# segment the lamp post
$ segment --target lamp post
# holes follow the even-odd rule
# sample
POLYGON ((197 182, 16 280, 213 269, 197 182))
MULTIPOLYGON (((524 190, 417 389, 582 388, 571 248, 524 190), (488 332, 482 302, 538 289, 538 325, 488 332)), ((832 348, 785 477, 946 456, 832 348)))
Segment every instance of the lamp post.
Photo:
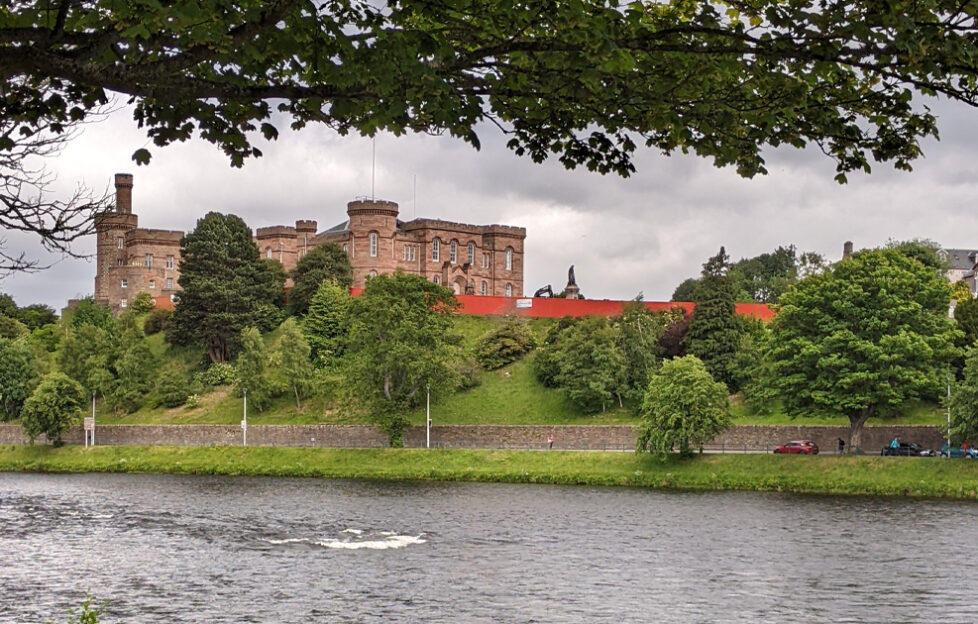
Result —
POLYGON ((243 387, 243 418, 241 422, 241 426, 243 435, 243 446, 247 446, 247 389, 243 387))
POLYGON ((951 384, 950 369, 948 364, 947 377, 947 454, 946 456, 949 460, 951 456, 951 408, 950 404, 951 394, 951 384))
POLYGON ((426 448, 430 448, 430 431, 431 427, 430 406, 430 383, 426 383, 426 448))

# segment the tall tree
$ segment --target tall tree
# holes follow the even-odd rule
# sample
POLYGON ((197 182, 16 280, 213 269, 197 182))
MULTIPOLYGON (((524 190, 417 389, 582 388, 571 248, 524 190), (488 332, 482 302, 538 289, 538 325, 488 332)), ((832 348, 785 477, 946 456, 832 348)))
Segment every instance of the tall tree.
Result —
POLYGON ((344 351, 349 319, 349 310, 352 300, 349 292, 332 282, 324 281, 320 285, 310 304, 307 314, 302 322, 302 327, 310 346, 312 359, 316 366, 322 368, 334 366, 344 351))
POLYGON ((296 403, 296 408, 301 410, 301 399, 309 393, 314 385, 315 371, 310 358, 310 347, 294 318, 289 318, 281 325, 281 335, 277 355, 281 371, 284 375, 288 386, 292 390, 296 403))
POLYGON ((0 338, 0 402, 0 422, 18 418, 23 404, 30 395, 38 381, 38 372, 33 352, 24 341, 16 341, 0 338))
POLYGON ((643 304, 640 298, 626 304, 623 308, 622 314, 613 320, 617 332, 616 337, 617 348, 622 355, 625 393, 632 399, 639 398, 644 394, 651 376, 655 371, 663 351, 659 340, 669 326, 681 317, 681 312, 671 310, 667 312, 655 313, 643 304))
POLYGON ((895 249, 860 251, 825 273, 802 280, 782 296, 780 313, 773 319, 769 353, 774 383, 790 416, 838 414, 850 420, 849 444, 859 446, 861 429, 882 407, 898 405, 909 399, 922 396, 939 397, 950 359, 955 355, 954 343, 956 332, 947 318, 950 286, 934 267, 925 265, 895 249))
POLYGON ((283 287, 282 283, 274 283, 274 274, 261 260, 250 229, 239 217, 211 212, 197 222, 196 228, 181 240, 180 300, 167 326, 166 335, 170 343, 205 347, 212 362, 228 361, 236 351, 243 328, 259 324, 269 306, 274 307, 283 287))
POLYGON ((616 343, 617 330, 606 317, 600 316, 583 317, 560 334, 557 355, 558 372, 555 380, 558 386, 570 400, 587 413, 595 413, 616 405, 621 406, 623 394, 626 388, 626 362, 616 343))
MULTIPOLYGON (((836 162, 840 180, 852 170, 869 170, 873 160, 906 169, 920 154, 919 140, 937 134, 936 120, 918 93, 978 104, 975 10, 970 5, 951 1, 874 3, 866 0, 828 4, 730 0, 724 3, 583 1, 570 3, 430 3, 349 1, 314 4, 300 0, 221 3, 93 0, 85 2, 35 0, 5 4, 0 13, 0 66, 5 83, 0 118, 14 121, 13 135, 84 118, 113 91, 132 101, 134 118, 158 146, 186 140, 196 133, 225 150, 234 165, 261 152, 252 145, 252 134, 277 137, 276 122, 298 128, 315 121, 345 132, 445 131, 478 147, 477 127, 488 119, 509 134, 508 148, 539 161, 554 153, 564 165, 628 174, 637 142, 666 153, 691 151, 749 176, 766 171, 763 155, 769 146, 814 144, 836 162)), ((135 152, 137 162, 149 160, 147 149, 135 152)))
POLYGON ((725 384, 732 393, 737 389, 732 366, 742 335, 742 327, 736 315, 735 296, 732 282, 728 275, 729 258, 722 246, 719 253, 706 262, 697 289, 696 307, 690 320, 688 332, 685 339, 688 353, 700 359, 710 372, 714 379, 725 384))
POLYGON ((969 298, 958 301, 954 309, 953 316, 957 324, 958 329, 964 334, 963 343, 969 346, 978 342, 978 299, 973 299, 969 298))
POLYGON ((258 329, 254 327, 249 327, 242 330, 241 341, 241 348, 235 365, 236 385, 243 395, 246 391, 251 404, 260 411, 267 407, 273 393, 269 370, 269 353, 258 329))
POLYGON ((399 445, 408 423, 404 412, 423 403, 428 384, 435 396, 455 390, 457 374, 453 365, 458 349, 458 340, 453 332, 454 321, 453 316, 459 305, 451 291, 417 276, 399 274, 381 275, 368 281, 363 293, 351 303, 348 348, 349 364, 345 370, 348 385, 371 412, 372 416, 389 435, 392 445, 399 445))
POLYGON ((962 380, 954 382, 949 404, 951 415, 951 432, 959 441, 972 440, 978 439, 978 346, 972 345, 965 350, 965 363, 962 373, 962 380))
POLYGON ((85 324, 78 327, 69 329, 59 348, 56 358, 59 370, 76 381, 85 389, 87 394, 97 392, 102 396, 108 396, 113 390, 115 377, 110 367, 114 355, 113 340, 109 332, 102 328, 91 324, 85 324))
POLYGON ((352 268, 348 256, 338 244, 330 243, 315 248, 300 259, 290 275, 294 284, 288 295, 290 312, 295 315, 304 315, 308 309, 311 300, 324 281, 330 281, 344 289, 349 289, 352 284, 352 268))
POLYGON ((709 442, 730 426, 730 409, 726 387, 712 378, 704 364, 696 356, 688 355, 664 362, 661 369, 651 378, 641 410, 644 419, 637 442, 637 450, 665 454, 676 448, 682 456, 692 455, 693 448, 709 442))

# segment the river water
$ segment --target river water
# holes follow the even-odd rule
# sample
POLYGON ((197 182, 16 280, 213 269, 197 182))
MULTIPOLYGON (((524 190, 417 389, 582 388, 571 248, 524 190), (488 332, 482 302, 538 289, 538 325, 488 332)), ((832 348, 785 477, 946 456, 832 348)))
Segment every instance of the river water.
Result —
POLYGON ((673 493, 638 489, 453 483, 386 483, 293 479, 136 475, 45 475, 0 473, 0 623, 56 622, 88 592, 112 601, 101 623, 487 622, 976 622, 978 505, 968 503, 736 493, 673 493))

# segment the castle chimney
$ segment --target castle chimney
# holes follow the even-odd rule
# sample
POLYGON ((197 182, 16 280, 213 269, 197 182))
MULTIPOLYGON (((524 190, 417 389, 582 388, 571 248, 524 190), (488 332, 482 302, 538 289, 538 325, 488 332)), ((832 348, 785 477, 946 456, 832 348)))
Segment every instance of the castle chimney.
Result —
POLYGON ((853 252, 853 241, 846 241, 844 244, 843 254, 842 258, 845 259, 849 258, 853 252))
POLYGON ((132 214, 132 198, 133 174, 116 173, 115 176, 116 200, 116 213, 132 214))

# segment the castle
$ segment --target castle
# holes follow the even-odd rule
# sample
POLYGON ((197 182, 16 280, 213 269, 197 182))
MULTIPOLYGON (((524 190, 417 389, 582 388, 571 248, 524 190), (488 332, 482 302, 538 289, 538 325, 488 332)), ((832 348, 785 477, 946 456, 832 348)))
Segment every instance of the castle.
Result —
MULTIPOLYGON (((398 203, 373 199, 348 202, 347 220, 317 234, 317 220, 297 220, 294 226, 273 226, 256 229, 254 239, 262 258, 276 259, 290 272, 300 259, 315 247, 328 243, 336 243, 348 254, 353 270, 353 288, 363 288, 370 277, 400 270, 448 287, 457 294, 521 297, 523 293, 523 253, 526 228, 501 225, 472 225, 425 218, 404 222, 398 219, 398 203)), ((179 291, 181 231, 138 228, 138 216, 132 210, 133 175, 115 174, 116 210, 96 217, 96 256, 95 299, 120 313, 139 292, 147 292, 156 300, 174 300, 179 291)))

